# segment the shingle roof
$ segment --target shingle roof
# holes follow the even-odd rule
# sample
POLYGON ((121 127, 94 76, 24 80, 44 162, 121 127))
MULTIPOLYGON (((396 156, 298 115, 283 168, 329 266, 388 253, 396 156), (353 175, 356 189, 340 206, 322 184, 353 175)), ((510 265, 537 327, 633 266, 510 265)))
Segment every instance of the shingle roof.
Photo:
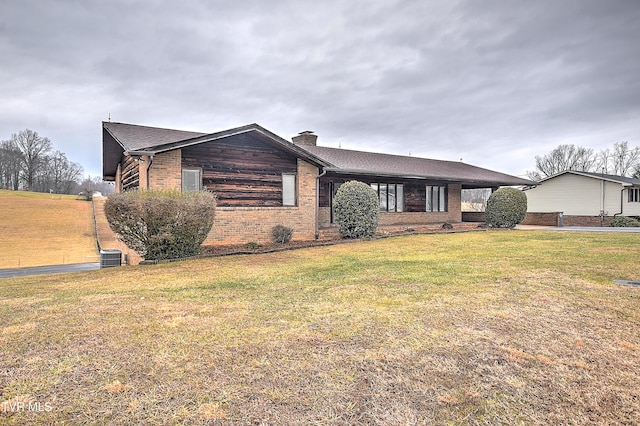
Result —
POLYGON ((315 165, 323 167, 328 165, 322 160, 291 142, 286 140, 255 123, 239 127, 212 133, 193 132, 136 125, 123 123, 103 122, 104 131, 112 137, 103 136, 103 177, 114 179, 118 164, 123 153, 131 155, 153 155, 189 146, 244 134, 249 134, 279 148, 315 165))
MULTIPOLYGON (((567 171, 559 174, 569 173, 578 174, 596 178, 601 179, 612 181, 624 184, 637 186, 640 185, 640 179, 623 176, 607 174, 600 173, 586 172, 567 171)), ((543 181, 549 179, 543 179, 543 181)))
POLYGON ((197 137, 205 135, 207 133, 194 132, 152 127, 122 123, 110 122, 104 122, 103 127, 108 130, 111 134, 123 147, 127 151, 133 151, 142 150, 197 137))
POLYGON ((114 173, 117 161, 122 151, 131 152, 145 152, 156 153, 226 137, 245 132, 258 132, 269 141, 296 155, 335 173, 368 175, 426 179, 463 183, 469 187, 482 186, 530 185, 535 183, 528 180, 482 168, 459 162, 436 160, 417 157, 404 156, 313 146, 299 146, 287 141, 256 124, 252 124, 215 133, 193 132, 112 122, 103 122, 103 127, 123 149, 114 157, 106 152, 114 149, 105 145, 103 156, 103 167, 105 175, 114 173))
POLYGON ((394 176, 408 178, 416 178, 479 184, 500 185, 529 185, 534 183, 528 180, 459 162, 429 159, 417 157, 393 155, 316 146, 305 146, 304 149, 335 166, 334 171, 344 173, 359 174, 372 174, 380 176, 394 176))

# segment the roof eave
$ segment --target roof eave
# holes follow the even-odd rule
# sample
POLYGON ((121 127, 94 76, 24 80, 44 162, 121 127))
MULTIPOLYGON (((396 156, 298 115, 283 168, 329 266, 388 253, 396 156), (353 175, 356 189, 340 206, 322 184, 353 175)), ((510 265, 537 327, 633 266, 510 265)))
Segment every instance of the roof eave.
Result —
POLYGON ((108 123, 109 122, 104 122, 105 121, 102 122, 103 126, 102 126, 105 131, 108 132, 111 137, 122 147, 124 151, 128 151, 128 147, 113 133, 110 128, 104 125, 108 123))
POLYGON ((542 183, 546 181, 560 176, 566 174, 572 174, 584 177, 603 180, 604 181, 621 184, 623 186, 633 186, 634 184, 630 182, 627 182, 616 179, 611 178, 610 176, 606 176, 573 170, 567 170, 560 172, 553 175, 540 180, 538 183, 542 183))
POLYGON ((509 186, 522 186, 535 184, 534 182, 526 180, 520 180, 516 181, 510 180, 488 180, 466 179, 461 179, 457 177, 449 177, 422 175, 416 175, 396 173, 378 172, 360 169, 344 169, 336 167, 331 167, 329 168, 325 168, 326 171, 338 174, 353 175, 365 175, 379 177, 386 177, 417 180, 428 180, 462 184, 463 185, 472 185, 480 187, 509 186))

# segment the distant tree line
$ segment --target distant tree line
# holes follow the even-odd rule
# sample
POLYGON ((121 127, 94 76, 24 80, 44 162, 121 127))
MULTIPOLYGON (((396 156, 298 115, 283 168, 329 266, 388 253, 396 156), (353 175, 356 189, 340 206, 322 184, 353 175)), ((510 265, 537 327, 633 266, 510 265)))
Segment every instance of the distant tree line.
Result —
POLYGON ((560 145, 550 152, 542 156, 536 156, 536 170, 527 172, 529 178, 536 181, 566 171, 577 171, 601 173, 622 176, 640 178, 640 148, 629 146, 628 141, 614 143, 613 148, 608 148, 597 152, 590 148, 579 147, 572 144, 560 145))
POLYGON ((83 168, 80 164, 70 161, 63 152, 53 149, 53 145, 48 138, 40 136, 37 132, 28 129, 12 135, 10 139, 0 142, 0 188, 16 190, 22 189, 37 192, 52 192, 60 194, 76 193, 81 185, 81 180, 83 176, 83 168))
POLYGON ((84 195, 88 200, 92 197, 94 192, 98 192, 105 196, 110 194, 115 191, 115 187, 113 182, 109 182, 103 181, 101 177, 97 176, 92 178, 89 176, 83 179, 79 184, 74 185, 70 193, 75 194, 84 195))

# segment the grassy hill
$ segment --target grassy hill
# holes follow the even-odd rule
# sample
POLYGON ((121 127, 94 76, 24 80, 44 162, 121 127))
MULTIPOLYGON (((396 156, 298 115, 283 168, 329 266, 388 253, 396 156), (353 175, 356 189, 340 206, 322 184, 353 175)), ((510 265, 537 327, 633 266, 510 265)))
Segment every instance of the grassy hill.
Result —
POLYGON ((202 259, 155 265, 104 269, 88 273, 2 279, 0 287, 0 423, 9 425, 94 424, 171 424, 455 425, 640 424, 640 289, 615 285, 613 279, 637 279, 640 248, 636 234, 571 233, 518 231, 489 231, 480 233, 406 236, 269 254, 202 259), (19 403, 49 403, 50 411, 10 411, 19 403))
POLYGON ((83 262, 88 261, 98 261, 98 255, 94 237, 94 229, 91 203, 70 195, 55 195, 16 191, 0 190, 0 268, 7 268, 83 262))

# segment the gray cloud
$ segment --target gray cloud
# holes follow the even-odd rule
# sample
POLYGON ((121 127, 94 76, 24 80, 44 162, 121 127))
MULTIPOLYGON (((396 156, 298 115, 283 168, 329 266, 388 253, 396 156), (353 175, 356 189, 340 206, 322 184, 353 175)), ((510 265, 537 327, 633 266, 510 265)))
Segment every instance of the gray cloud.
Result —
POLYGON ((108 2, 11 0, 0 7, 0 95, 0 140, 28 127, 52 139, 55 145, 93 174, 100 172, 100 122, 109 116, 118 121, 211 132, 255 121, 286 138, 306 129, 318 131, 322 145, 458 160, 518 175, 533 167, 535 157, 564 142, 602 149, 621 139, 640 146, 640 26, 640 4, 636 0, 492 1, 380 1, 376 2, 248 1, 210 1, 154 2, 114 0, 108 2))

